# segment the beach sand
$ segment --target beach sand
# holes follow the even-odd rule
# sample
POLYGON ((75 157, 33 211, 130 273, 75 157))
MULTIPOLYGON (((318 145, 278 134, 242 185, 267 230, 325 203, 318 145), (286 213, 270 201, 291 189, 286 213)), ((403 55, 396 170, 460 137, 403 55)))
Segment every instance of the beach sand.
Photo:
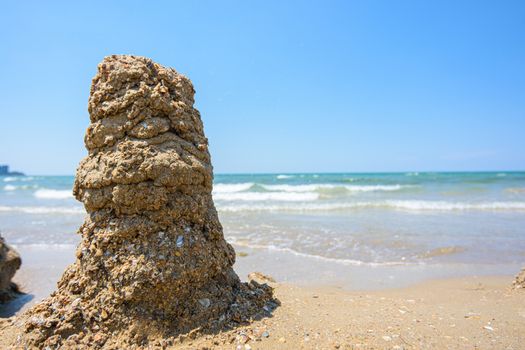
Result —
POLYGON ((376 291, 348 291, 333 287, 300 287, 284 284, 275 284, 275 292, 282 304, 274 313, 273 317, 256 322, 247 327, 216 336, 184 341, 180 348, 192 348, 235 349, 239 342, 249 339, 247 349, 462 349, 522 349, 525 342, 525 292, 510 289, 512 277, 491 277, 436 280, 405 288, 376 291), (254 339, 243 337, 244 333, 250 336, 255 334, 254 339), (266 331, 268 337, 258 336, 266 331))
MULTIPOLYGON (((363 279, 361 284, 359 280, 343 282, 320 275, 317 283, 314 276, 327 266, 302 263, 304 270, 300 269, 296 260, 289 278, 284 281, 280 278, 286 274, 287 261, 278 256, 250 251, 248 256, 239 258, 235 268, 243 278, 264 260, 272 256, 274 261, 274 272, 278 271, 277 264, 281 263, 281 272, 274 275, 278 283, 271 283, 281 304, 270 317, 220 334, 181 337, 179 341, 167 347, 177 349, 421 349, 466 349, 521 349, 525 343, 525 291, 511 289, 513 276, 483 276, 440 279, 430 273, 433 279, 388 279, 385 271, 369 268, 345 277, 363 279), (310 275, 302 280, 298 277, 309 270, 310 275), (377 283, 382 277, 389 280, 383 285, 377 283), (369 277, 364 279, 364 271, 368 271, 369 277)), ((8 349, 9 341, 13 339, 16 329, 6 317, 29 307, 52 291, 65 266, 73 260, 73 249, 65 247, 58 247, 52 251, 43 252, 34 247, 29 251, 20 252, 26 257, 24 266, 14 279, 30 294, 1 309, 0 328, 0 349, 8 349)))

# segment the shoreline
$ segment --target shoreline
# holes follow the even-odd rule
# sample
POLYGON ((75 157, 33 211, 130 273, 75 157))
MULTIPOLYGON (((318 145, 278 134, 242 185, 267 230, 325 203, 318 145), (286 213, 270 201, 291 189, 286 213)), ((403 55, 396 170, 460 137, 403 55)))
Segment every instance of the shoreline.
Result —
MULTIPOLYGON (((353 265, 341 264, 308 257, 298 256, 289 253, 264 249, 257 249, 233 244, 238 256, 234 268, 242 280, 246 280, 248 275, 253 272, 260 272, 273 278, 279 283, 307 289, 324 288, 334 288, 350 292, 377 292, 395 290, 401 288, 411 288, 424 283, 461 278, 499 278, 512 279, 525 264, 459 264, 445 263, 394 265, 377 266, 373 265, 353 265)), ((56 288, 56 284, 67 266, 74 262, 76 245, 71 244, 49 245, 13 245, 22 257, 22 266, 15 276, 14 281, 26 294, 15 303, 0 308, 0 317, 12 316, 30 307, 50 294, 56 288)))
MULTIPOLYGON (((408 287, 366 291, 351 291, 332 286, 299 286, 287 283, 270 283, 275 289, 275 294, 281 303, 271 316, 234 329, 215 334, 206 334, 182 337, 166 348, 171 349, 345 349, 408 349, 479 348, 518 349, 525 341, 525 291, 511 289, 512 278, 507 276, 484 276, 480 277, 451 278, 422 282, 408 287)), ((5 348, 16 335, 17 330, 16 323, 0 318, 0 347, 5 348)), ((150 344, 153 349, 162 348, 161 344, 150 344)))

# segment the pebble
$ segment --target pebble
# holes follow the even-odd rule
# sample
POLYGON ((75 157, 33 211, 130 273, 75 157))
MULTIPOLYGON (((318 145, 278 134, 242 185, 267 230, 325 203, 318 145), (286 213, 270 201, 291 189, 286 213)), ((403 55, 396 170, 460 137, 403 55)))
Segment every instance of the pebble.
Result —
POLYGON ((269 332, 267 331, 265 331, 262 333, 262 337, 267 338, 269 337, 269 332))
POLYGON ((386 336, 382 336, 382 339, 386 341, 390 341, 393 339, 389 336, 385 335, 386 336))
POLYGON ((207 298, 202 298, 204 299, 199 299, 199 303, 205 308, 207 308, 211 305, 211 301, 207 298))
POLYGON ((278 341, 281 343, 286 343, 286 339, 283 337, 281 337, 281 339, 280 337, 278 341))
POLYGON ((492 327, 488 325, 484 326, 483 328, 490 331, 494 331, 493 327, 492 327))
POLYGON ((108 314, 107 311, 103 309, 101 313, 101 318, 104 320, 108 318, 108 314))

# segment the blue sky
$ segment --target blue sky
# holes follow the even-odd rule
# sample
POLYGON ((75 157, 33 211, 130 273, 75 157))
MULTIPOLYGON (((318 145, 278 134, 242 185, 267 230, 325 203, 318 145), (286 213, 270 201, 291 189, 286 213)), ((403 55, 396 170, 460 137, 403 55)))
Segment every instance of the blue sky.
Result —
POLYGON ((525 1, 386 1, 83 1, 12 1, 4 3, 0 15, 0 119, 0 162, 31 174, 73 174, 79 161, 85 154, 83 135, 88 124, 87 103, 90 84, 98 63, 106 55, 123 53, 147 56, 190 77, 196 88, 196 106, 202 114, 216 172, 287 172, 497 170, 525 170, 525 1))

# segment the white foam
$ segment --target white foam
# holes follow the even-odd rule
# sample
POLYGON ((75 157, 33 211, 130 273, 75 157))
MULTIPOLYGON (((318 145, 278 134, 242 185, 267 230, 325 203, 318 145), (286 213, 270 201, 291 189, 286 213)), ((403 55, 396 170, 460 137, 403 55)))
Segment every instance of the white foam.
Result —
POLYGON ((213 193, 232 193, 245 191, 251 188, 254 184, 255 183, 240 183, 228 184, 224 184, 218 183, 220 184, 214 184, 213 189, 213 193))
POLYGON ((261 187, 269 191, 273 191, 294 192, 313 192, 317 190, 324 189, 331 189, 336 187, 334 185, 326 184, 310 184, 308 185, 261 185, 261 187))
POLYGON ((35 207, 27 206, 29 207, 21 206, 0 206, 0 212, 18 212, 30 214, 86 214, 84 208, 80 207, 35 207))
POLYGON ((291 254, 295 256, 327 262, 335 263, 348 266, 388 266, 403 265, 407 265, 408 263, 403 261, 385 262, 367 262, 359 260, 352 259, 334 258, 326 257, 314 254, 303 253, 287 247, 280 247, 273 245, 266 245, 252 244, 244 242, 236 242, 235 239, 227 238, 234 245, 257 249, 263 249, 291 254))
POLYGON ((236 192, 232 193, 214 193, 213 196, 214 200, 221 201, 287 201, 291 201, 295 202, 300 201, 313 201, 319 198, 319 194, 317 193, 305 192, 307 193, 279 192, 236 192))
POLYGON ((217 205, 219 211, 224 212, 265 211, 313 212, 332 211, 341 211, 363 209, 369 208, 398 210, 416 212, 451 211, 525 211, 525 202, 480 202, 476 203, 458 202, 434 201, 412 200, 385 200, 383 201, 329 203, 306 203, 290 205, 275 203, 270 204, 248 205, 241 204, 237 205, 217 205))
POLYGON ((2 180, 5 182, 10 182, 17 181, 18 178, 16 177, 6 177, 2 180))
POLYGON ((325 184, 310 184, 306 185, 260 185, 264 188, 271 191, 299 192, 310 192, 331 189, 343 189, 350 192, 362 192, 385 191, 398 191, 404 188, 415 187, 413 186, 403 186, 398 184, 394 185, 347 185, 325 184))
MULTIPOLYGON (((399 184, 393 185, 343 185, 323 183, 319 184, 293 185, 283 184, 274 185, 264 184, 256 184, 265 190, 275 192, 287 192, 291 193, 312 192, 317 192, 325 190, 339 190, 351 192, 362 192, 385 191, 396 191, 415 186, 409 185, 404 186, 399 184)), ((247 193, 255 184, 251 182, 246 183, 238 183, 226 184, 220 183, 214 184, 213 191, 213 195, 221 194, 240 193, 238 192, 247 193)), ((250 196, 242 195, 243 196, 238 196, 241 201, 250 196)), ((257 194, 252 197, 264 198, 265 196, 257 194)), ((276 197, 282 198, 285 196, 281 194, 273 196, 276 197)), ((313 198, 313 194, 308 197, 313 198)), ((228 198, 220 197, 224 199, 228 198)))
POLYGON ((28 244, 24 243, 15 243, 11 244, 15 249, 20 250, 46 251, 50 250, 62 250, 67 251, 74 250, 76 246, 75 244, 59 243, 32 243, 28 244))
POLYGON ((72 194, 71 190, 62 190, 44 189, 40 189, 36 191, 35 191, 34 195, 36 198, 45 199, 65 199, 72 198, 72 194))
POLYGON ((390 201, 385 201, 385 205, 389 207, 410 210, 427 210, 444 211, 467 210, 525 210, 525 202, 458 202, 436 201, 408 200, 392 200, 390 201))
POLYGON ((282 175, 277 175, 276 178, 279 179, 287 179, 295 177, 292 175, 287 175, 281 174, 282 175))
POLYGON ((17 186, 9 184, 5 186, 4 185, 4 190, 6 191, 25 190, 38 188, 38 186, 36 185, 19 185, 17 186))

